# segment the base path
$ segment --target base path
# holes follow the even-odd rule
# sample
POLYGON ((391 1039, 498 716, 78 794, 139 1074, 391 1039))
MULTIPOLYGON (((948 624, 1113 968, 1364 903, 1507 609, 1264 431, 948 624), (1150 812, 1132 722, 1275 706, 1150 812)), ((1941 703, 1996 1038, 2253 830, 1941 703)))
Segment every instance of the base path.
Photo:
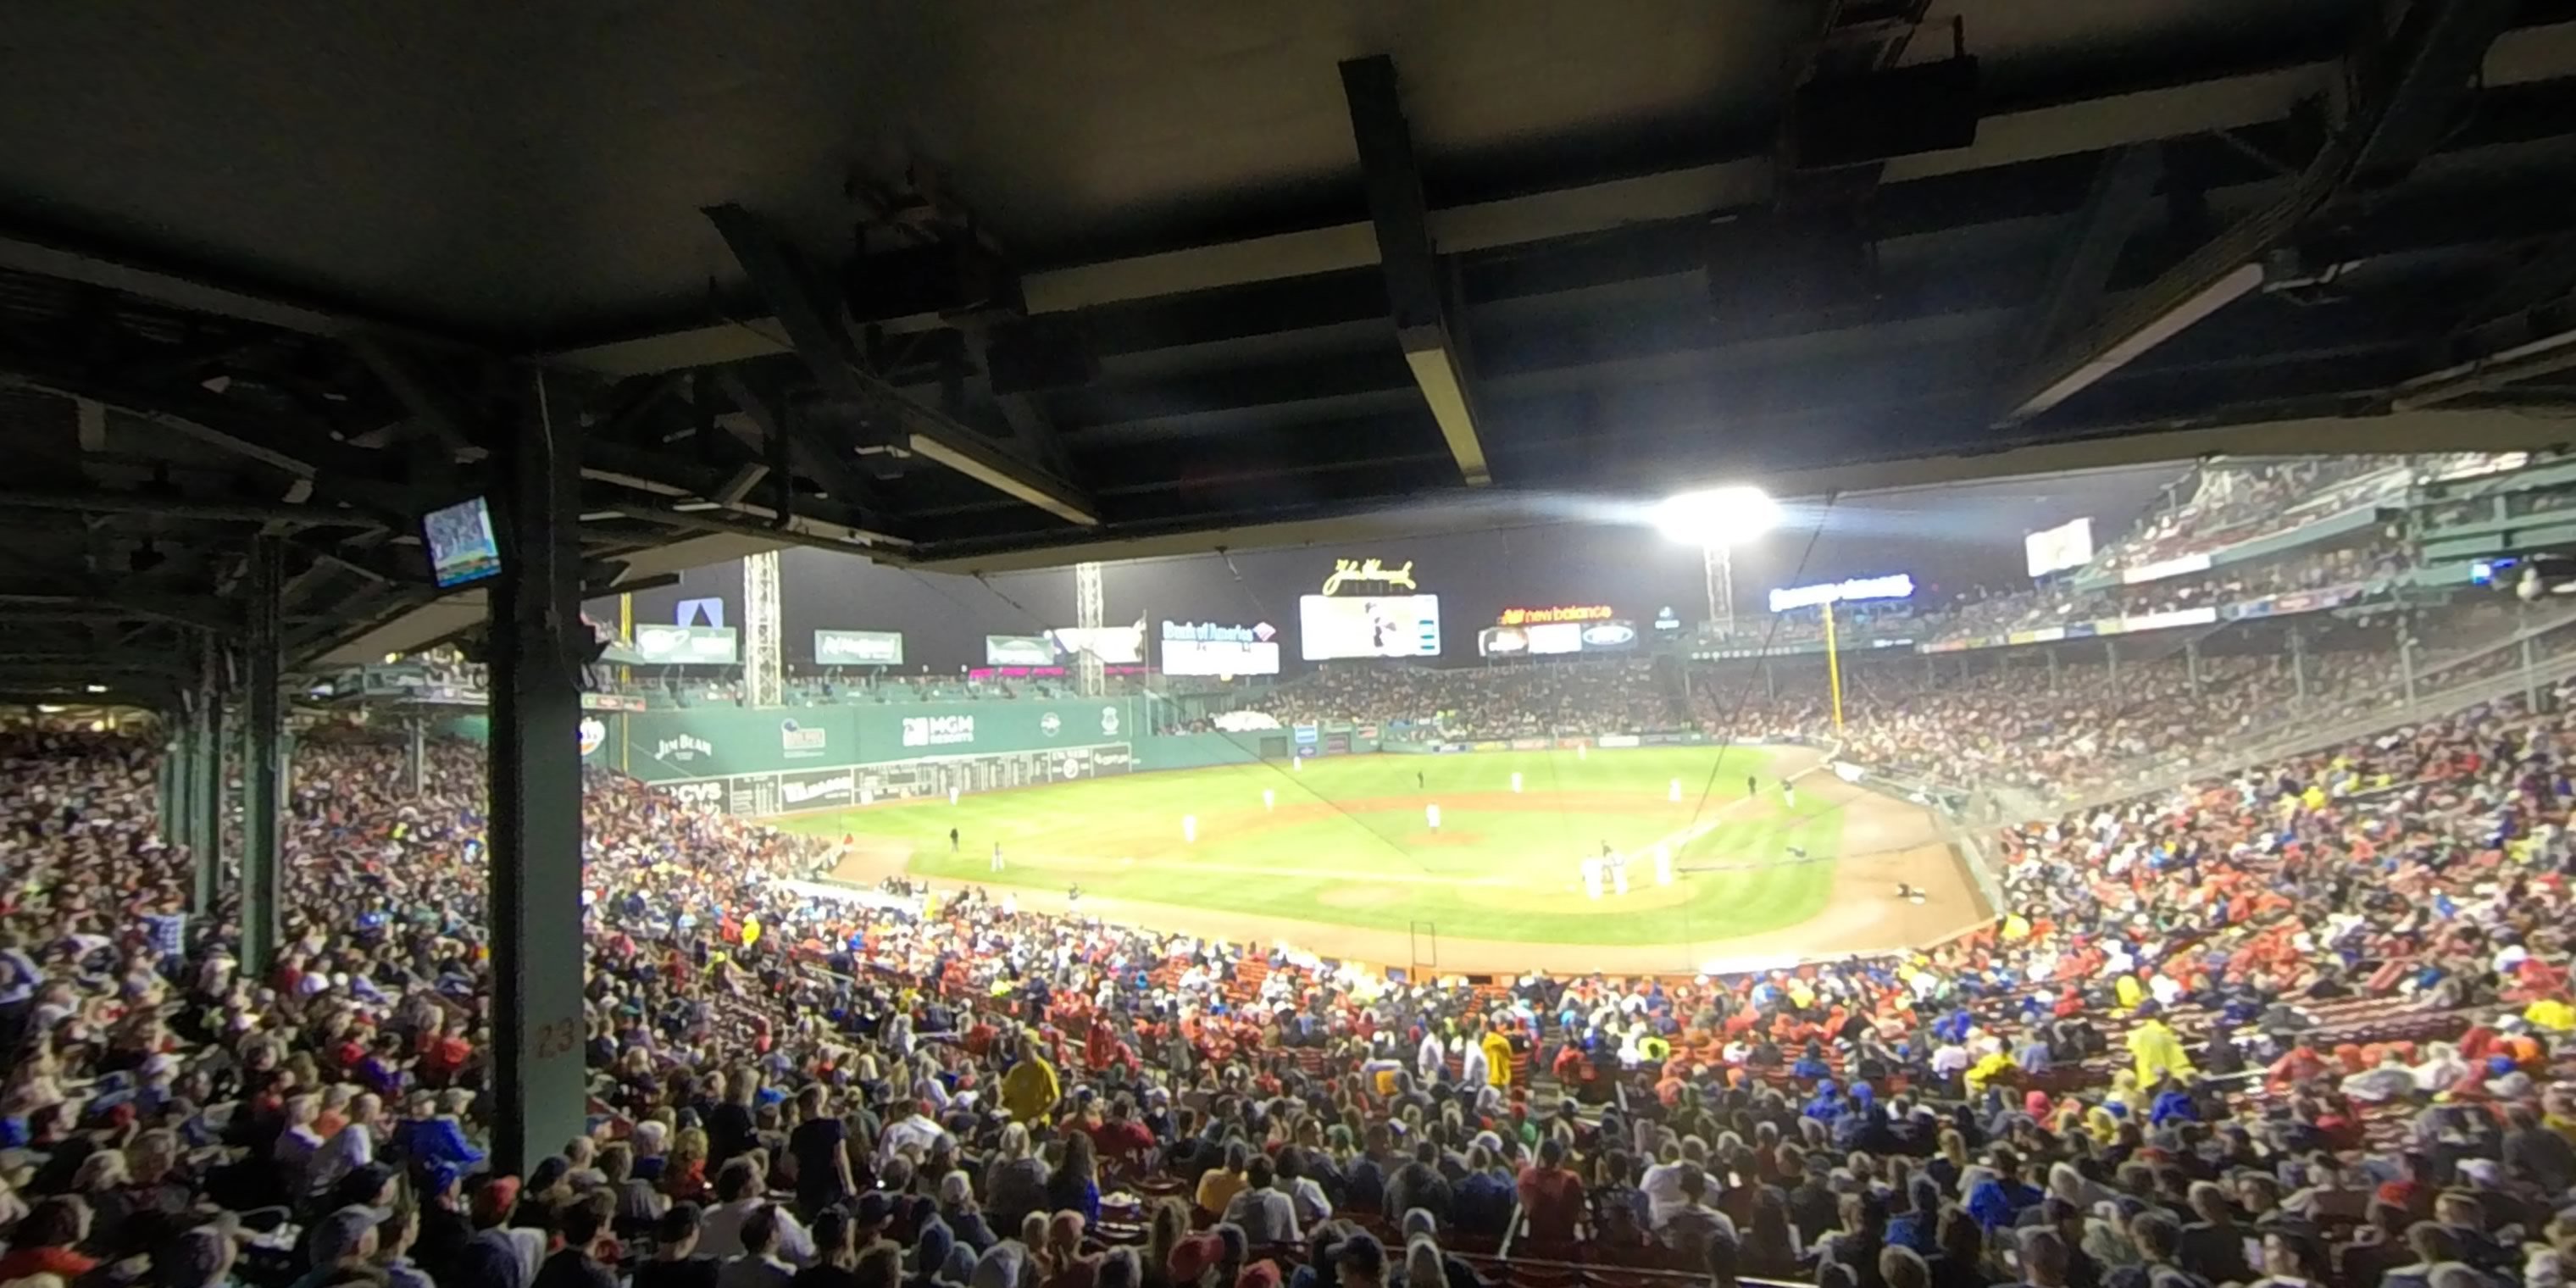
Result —
MULTIPOLYGON (((1992 917, 1959 855, 1929 808, 1847 783, 1829 773, 1813 750, 1772 748, 1778 773, 1795 778, 1798 793, 1842 808, 1844 825, 1830 893, 1821 912, 1803 922, 1754 934, 1684 943, 1561 945, 1439 937, 1435 923, 1426 941, 1405 932, 1085 894, 1078 912, 1111 923, 1246 943, 1280 943, 1330 958, 1397 967, 1419 964, 1445 974, 1691 974, 1707 969, 1746 969, 1924 946, 1987 924, 1992 917), (1900 881, 1924 892, 1921 904, 1896 897, 1900 881)), ((908 849, 877 843, 846 851, 829 879, 871 886, 888 875, 907 874, 908 849)), ((1062 911, 1058 898, 1019 888, 1020 906, 1033 911, 1062 911)), ((934 880, 929 885, 953 889, 974 883, 934 880)), ((1711 811, 1718 819, 1732 803, 1711 811)))

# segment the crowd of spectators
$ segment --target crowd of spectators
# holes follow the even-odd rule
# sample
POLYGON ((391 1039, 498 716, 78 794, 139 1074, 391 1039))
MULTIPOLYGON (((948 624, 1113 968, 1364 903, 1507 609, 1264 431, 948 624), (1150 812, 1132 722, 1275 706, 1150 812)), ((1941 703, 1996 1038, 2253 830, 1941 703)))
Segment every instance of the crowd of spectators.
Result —
POLYGON ((1641 658, 1569 658, 1447 669, 1378 662, 1328 664, 1308 679, 1281 686, 1248 705, 1288 725, 1369 725, 1407 727, 1423 738, 1486 739, 1674 727, 1678 712, 1656 680, 1652 661, 1641 658))

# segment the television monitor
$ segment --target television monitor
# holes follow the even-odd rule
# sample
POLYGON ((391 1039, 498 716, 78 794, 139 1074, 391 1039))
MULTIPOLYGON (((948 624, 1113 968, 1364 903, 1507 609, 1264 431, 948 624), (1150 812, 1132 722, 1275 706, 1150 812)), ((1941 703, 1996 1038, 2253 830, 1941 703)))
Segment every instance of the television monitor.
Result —
POLYGON ((483 497, 476 497, 428 512, 422 519, 423 538, 436 584, 443 590, 493 577, 501 570, 501 559, 488 507, 483 497))

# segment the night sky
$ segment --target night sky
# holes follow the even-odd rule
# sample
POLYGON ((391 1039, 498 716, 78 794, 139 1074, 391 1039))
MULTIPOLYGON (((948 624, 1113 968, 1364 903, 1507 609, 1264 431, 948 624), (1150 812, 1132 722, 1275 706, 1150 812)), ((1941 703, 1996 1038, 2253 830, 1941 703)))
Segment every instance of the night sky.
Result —
MULTIPOLYGON (((1266 620, 1281 629, 1286 670, 1301 671, 1295 636, 1298 596, 1317 592, 1337 557, 1412 561, 1420 591, 1441 596, 1444 663, 1474 664, 1476 632, 1508 607, 1606 603, 1642 629, 1667 604, 1686 622, 1705 615, 1699 554, 1631 522, 1562 522, 1349 547, 1319 546, 1235 552, 1230 561, 1215 555, 1111 564, 1104 574, 1107 625, 1133 623, 1138 616, 1247 625, 1266 620)), ((1826 509, 1820 500, 1784 502, 1782 528, 1736 554, 1738 620, 1757 614, 1771 587, 1898 572, 1913 574, 1924 595, 1946 596, 1967 587, 2011 588, 2026 585, 2022 536, 2088 514, 2106 543, 2159 503, 2162 489, 2188 470, 2174 465, 1845 496, 1826 509)), ((815 628, 901 630, 909 669, 981 665, 986 634, 1030 634, 1076 621, 1071 569, 976 578, 883 568, 856 557, 791 546, 782 555, 786 655, 792 664, 809 659, 815 628)), ((680 585, 635 595, 637 622, 671 622, 681 598, 721 597, 729 626, 740 627, 740 565, 731 562, 686 572, 680 585)), ((1568 502, 1569 513, 1642 510, 1568 502)), ((614 600, 591 604, 591 616, 614 622, 614 600)))

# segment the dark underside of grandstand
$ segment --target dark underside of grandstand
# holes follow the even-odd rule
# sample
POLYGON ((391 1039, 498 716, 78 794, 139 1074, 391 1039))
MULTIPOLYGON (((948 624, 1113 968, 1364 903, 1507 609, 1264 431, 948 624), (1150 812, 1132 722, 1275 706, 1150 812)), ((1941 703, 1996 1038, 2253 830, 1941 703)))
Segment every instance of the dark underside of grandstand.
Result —
POLYGON ((619 5, 414 14, 298 3, 245 13, 87 5, 12 15, 0 57, 0 429, 9 445, 0 605, 12 618, 0 689, 163 693, 200 634, 239 632, 254 533, 276 541, 289 658, 362 657, 445 638, 481 617, 480 594, 431 588, 415 531, 422 510, 495 487, 513 444, 578 425, 580 578, 588 591, 789 541, 937 568, 979 569, 1493 522, 1700 480, 1756 476, 1783 494, 2208 452, 2535 447, 2558 439, 2576 258, 2576 6, 2532 0, 2106 0, 2066 5, 1643 0, 1611 6, 1036 7, 619 5))

